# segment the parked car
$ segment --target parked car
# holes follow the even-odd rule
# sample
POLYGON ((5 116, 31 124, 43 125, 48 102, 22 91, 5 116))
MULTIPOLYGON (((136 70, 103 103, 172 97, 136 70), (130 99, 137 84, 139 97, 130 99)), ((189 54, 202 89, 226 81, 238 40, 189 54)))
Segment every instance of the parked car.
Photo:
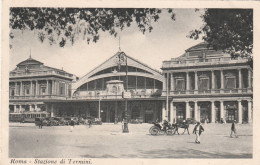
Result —
POLYGON ((98 125, 102 125, 102 123, 101 118, 94 118, 94 120, 93 124, 98 125))
POLYGON ((78 117, 65 117, 64 119, 66 120, 66 124, 64 125, 69 125, 70 121, 73 120, 76 125, 79 125, 79 121, 78 117))
POLYGON ((86 118, 86 124, 90 123, 88 122, 91 121, 93 125, 102 125, 102 123, 101 118, 87 117, 86 118))
POLYGON ((57 124, 62 126, 67 125, 67 124, 66 120, 62 117, 54 117, 54 120, 57 121, 57 124))
POLYGON ((87 124, 87 120, 82 117, 79 117, 78 122, 79 120, 79 124, 84 124, 82 125, 87 124))

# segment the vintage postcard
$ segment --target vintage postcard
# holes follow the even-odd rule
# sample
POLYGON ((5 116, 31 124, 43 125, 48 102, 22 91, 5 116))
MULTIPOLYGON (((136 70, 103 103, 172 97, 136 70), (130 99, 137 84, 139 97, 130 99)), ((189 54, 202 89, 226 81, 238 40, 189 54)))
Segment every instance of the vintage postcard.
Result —
POLYGON ((257 123, 259 119, 258 86, 259 75, 257 71, 259 63, 259 26, 260 5, 259 1, 195 1, 153 1, 49 1, 3 2, 2 13, 1 99, 1 154, 0 164, 20 164, 33 165, 40 164, 55 165, 68 164, 72 165, 85 164, 166 164, 170 163, 199 164, 259 164, 259 127, 257 123))

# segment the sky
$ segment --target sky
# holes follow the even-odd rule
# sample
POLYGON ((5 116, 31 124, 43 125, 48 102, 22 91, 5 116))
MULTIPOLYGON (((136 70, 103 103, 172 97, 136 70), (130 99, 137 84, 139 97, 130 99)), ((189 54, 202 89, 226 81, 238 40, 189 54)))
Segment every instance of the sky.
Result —
MULTIPOLYGON (((163 61, 178 57, 184 53, 186 49, 203 41, 201 40, 194 40, 187 37, 190 31, 201 27, 203 24, 201 17, 200 17, 204 10, 197 12, 193 9, 175 9, 176 17, 176 21, 172 21, 169 14, 164 10, 158 22, 153 23, 153 29, 151 33, 147 32, 143 35, 138 29, 134 22, 130 28, 125 28, 120 34, 120 45, 121 51, 125 52, 128 55, 155 69, 160 70, 163 61)), ((36 32, 26 31, 16 31, 14 38, 10 42, 12 45, 12 49, 10 49, 10 58, 9 69, 13 70, 18 63, 29 58, 30 52, 33 59, 43 62, 47 66, 54 67, 60 69, 62 69, 79 77, 83 76, 93 69, 118 52, 119 48, 119 39, 106 33, 100 33, 100 38, 97 43, 90 42, 90 45, 84 40, 77 40, 74 45, 68 44, 62 49, 58 44, 51 45, 46 41, 42 43, 39 40, 36 32)))

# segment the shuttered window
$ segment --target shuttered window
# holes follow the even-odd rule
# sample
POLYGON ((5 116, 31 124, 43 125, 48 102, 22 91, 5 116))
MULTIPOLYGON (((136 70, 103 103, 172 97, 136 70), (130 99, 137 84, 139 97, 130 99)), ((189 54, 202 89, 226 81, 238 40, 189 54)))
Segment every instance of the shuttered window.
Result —
POLYGON ((199 90, 208 90, 209 88, 209 79, 207 78, 200 78, 199 83, 199 90))
POLYGON ((176 85, 175 89, 178 91, 182 91, 185 90, 185 84, 184 79, 176 79, 176 85))
POLYGON ((232 89, 236 88, 236 81, 235 77, 228 77, 226 78, 226 82, 225 86, 226 84, 225 88, 228 89, 232 89))

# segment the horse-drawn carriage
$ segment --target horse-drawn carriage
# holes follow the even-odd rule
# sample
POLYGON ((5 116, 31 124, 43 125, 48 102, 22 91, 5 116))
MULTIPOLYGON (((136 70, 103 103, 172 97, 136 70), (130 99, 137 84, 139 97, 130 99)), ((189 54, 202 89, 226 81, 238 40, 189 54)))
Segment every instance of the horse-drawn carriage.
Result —
POLYGON ((188 134, 190 134, 189 131, 189 124, 193 124, 193 121, 192 123, 189 121, 185 121, 185 120, 182 122, 171 124, 169 122, 165 121, 163 123, 159 123, 153 122, 154 125, 149 129, 150 134, 153 135, 160 135, 164 134, 169 135, 175 135, 177 132, 179 136, 179 131, 178 133, 179 128, 183 128, 184 130, 182 134, 184 134, 187 129, 188 134))

